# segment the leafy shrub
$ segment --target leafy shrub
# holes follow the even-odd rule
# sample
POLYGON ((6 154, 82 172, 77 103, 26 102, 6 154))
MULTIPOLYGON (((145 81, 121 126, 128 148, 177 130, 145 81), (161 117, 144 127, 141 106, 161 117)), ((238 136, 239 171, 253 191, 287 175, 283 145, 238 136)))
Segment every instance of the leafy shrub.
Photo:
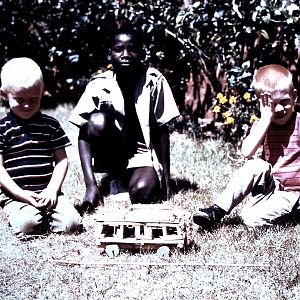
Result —
POLYGON ((146 33, 146 61, 160 68, 170 79, 175 94, 179 94, 184 82, 173 74, 183 74, 177 70, 187 63, 173 64, 176 59, 176 51, 179 43, 174 38, 165 36, 165 29, 173 16, 175 18, 182 1, 166 1, 162 3, 153 0, 146 4, 136 1, 125 3, 125 1, 52 1, 44 0, 29 1, 15 0, 13 1, 0 1, 0 7, 2 14, 0 21, 0 61, 1 65, 10 58, 20 56, 28 56, 37 61, 43 69, 46 85, 45 101, 49 103, 54 102, 76 102, 80 96, 91 75, 96 72, 105 69, 108 63, 106 59, 107 55, 106 42, 112 30, 118 26, 127 19, 146 33), (179 80, 180 84, 173 82, 179 80))
MULTIPOLYGON (((254 95, 245 100, 243 96, 247 93, 253 94, 249 88, 254 70, 265 64, 274 63, 282 64, 292 72, 296 88, 300 93, 299 83, 300 79, 299 72, 299 56, 300 44, 299 25, 300 13, 298 1, 292 1, 241 0, 225 1, 219 0, 215 1, 196 1, 186 9, 180 11, 176 20, 176 31, 178 38, 186 40, 194 49, 198 49, 198 66, 208 74, 199 78, 198 87, 203 86, 204 80, 211 89, 204 97, 196 99, 200 104, 206 101, 210 102, 215 112, 221 110, 215 116, 215 120, 223 123, 221 132, 224 139, 233 143, 239 143, 254 118, 258 115, 256 101, 254 95), (222 94, 223 103, 220 103, 220 97, 215 97, 222 94)), ((199 122, 198 118, 189 119, 195 124, 199 122)), ((197 59, 192 62, 197 65, 197 59)))
MULTIPOLYGON (((190 129, 202 132, 203 128, 198 128, 199 119, 210 117, 206 112, 211 112, 217 100, 216 96, 219 92, 229 96, 234 90, 240 98, 249 88, 252 74, 256 68, 269 63, 280 63, 289 68, 293 74, 299 94, 299 49, 300 45, 299 24, 299 8, 297 0, 284 1, 274 0, 189 1, 151 0, 145 2, 134 0, 130 1, 122 0, 84 1, 64 0, 11 0, 0 2, 1 15, 0 22, 0 64, 15 56, 27 56, 36 60, 43 68, 47 88, 44 103, 48 106, 58 102, 76 102, 79 98, 92 74, 106 68, 107 64, 106 40, 112 29, 127 20, 143 30, 146 36, 145 51, 145 61, 161 70, 169 80, 180 110, 188 121, 185 125, 194 124, 190 129)), ((222 134, 226 133, 229 139, 232 131, 232 141, 240 138, 243 134, 244 117, 240 118, 235 117, 234 125, 225 124, 222 134)), ((239 107, 241 101, 237 101, 229 110, 238 114, 242 108, 243 115, 248 120, 247 115, 252 114, 252 106, 239 107)), ((216 121, 224 121, 218 114, 216 121)))

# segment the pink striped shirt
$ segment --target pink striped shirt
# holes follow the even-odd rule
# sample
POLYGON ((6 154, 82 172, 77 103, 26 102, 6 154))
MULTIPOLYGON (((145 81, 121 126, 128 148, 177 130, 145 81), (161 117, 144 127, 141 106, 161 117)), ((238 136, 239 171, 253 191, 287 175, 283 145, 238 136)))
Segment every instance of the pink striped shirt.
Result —
POLYGON ((272 124, 269 128, 263 144, 263 159, 270 163, 273 168, 273 175, 281 184, 284 190, 299 193, 300 195, 300 113, 294 113, 288 123, 283 126, 272 124))

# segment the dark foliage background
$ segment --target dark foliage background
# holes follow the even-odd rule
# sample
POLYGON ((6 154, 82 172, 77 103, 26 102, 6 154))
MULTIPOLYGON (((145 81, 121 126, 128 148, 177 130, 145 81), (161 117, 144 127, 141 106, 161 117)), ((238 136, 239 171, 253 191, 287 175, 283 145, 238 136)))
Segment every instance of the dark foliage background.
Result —
POLYGON ((178 84, 181 80, 186 64, 181 62, 175 64, 178 50, 180 44, 172 37, 166 36, 165 31, 171 20, 175 18, 182 1, 166 1, 162 4, 157 1, 151 1, 147 4, 137 3, 127 3, 120 1, 25 1, 0 1, 1 16, 0 23, 0 65, 12 57, 23 56, 31 57, 43 68, 46 86, 46 105, 58 102, 77 102, 88 80, 93 73, 106 68, 107 64, 106 58, 107 54, 106 41, 111 31, 127 19, 145 32, 147 37, 145 45, 146 55, 146 60, 161 69, 170 79, 173 83, 173 89, 178 99, 185 82, 178 84), (173 73, 177 74, 176 79, 171 77, 173 73))
POLYGON ((72 102, 76 103, 93 73, 103 70, 107 67, 106 54, 106 40, 112 29, 127 20, 141 29, 145 34, 145 62, 160 69, 169 80, 182 115, 183 130, 187 127, 194 135, 203 136, 205 125, 201 124, 203 117, 223 124, 220 134, 233 142, 240 139, 250 122, 250 118, 257 113, 255 98, 249 88, 254 70, 262 65, 270 63, 279 63, 289 68, 293 74, 299 94, 299 58, 300 54, 299 19, 299 4, 297 0, 282 1, 274 0, 248 0, 168 1, 150 0, 146 2, 121 0, 117 1, 105 0, 100 1, 70 0, 5 0, 0 2, 0 65, 12 57, 25 56, 33 58, 43 69, 46 86, 44 106, 54 106, 58 103, 72 102), (220 104, 216 95, 221 92, 228 98, 234 96, 237 100, 222 106, 220 111, 214 108, 220 104), (242 100, 246 91, 252 95, 246 102, 242 100))

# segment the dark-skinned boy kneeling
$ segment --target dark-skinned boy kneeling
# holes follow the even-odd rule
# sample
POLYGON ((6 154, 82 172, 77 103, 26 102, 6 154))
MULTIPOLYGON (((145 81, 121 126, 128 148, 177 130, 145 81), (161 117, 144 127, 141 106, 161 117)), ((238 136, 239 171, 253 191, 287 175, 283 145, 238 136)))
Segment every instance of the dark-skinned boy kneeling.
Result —
POLYGON ((79 152, 86 188, 84 199, 78 209, 82 212, 86 211, 91 212, 99 205, 103 205, 103 198, 102 187, 97 185, 95 173, 99 172, 107 175, 104 180, 109 187, 109 194, 128 192, 132 203, 151 203, 157 200, 159 195, 170 196, 170 163, 168 123, 179 115, 171 90, 164 76, 156 68, 147 67, 142 63, 143 55, 143 46, 141 34, 132 28, 126 26, 112 33, 108 57, 114 69, 92 77, 70 118, 70 122, 74 124, 80 128, 78 140, 79 152))

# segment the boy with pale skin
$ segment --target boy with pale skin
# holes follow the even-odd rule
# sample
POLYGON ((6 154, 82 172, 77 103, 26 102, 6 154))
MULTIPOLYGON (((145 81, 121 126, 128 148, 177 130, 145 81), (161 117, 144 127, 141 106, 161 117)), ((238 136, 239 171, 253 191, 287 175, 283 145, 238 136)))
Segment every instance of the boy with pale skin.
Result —
POLYGON ((0 182, 1 186, 0 203, 13 229, 16 234, 42 234, 49 228, 53 232, 75 231, 80 224, 81 219, 78 213, 66 197, 62 195, 61 188, 68 169, 68 162, 65 147, 69 146, 70 142, 57 120, 40 112, 40 105, 44 87, 42 72, 37 64, 29 58, 22 57, 12 59, 5 64, 1 71, 1 96, 8 104, 10 110, 0 121, 0 182))
POLYGON ((242 209, 241 216, 245 224, 250 227, 270 225, 299 208, 300 182, 300 114, 293 111, 297 97, 297 93, 293 85, 291 73, 281 65, 273 64, 259 68, 255 73, 252 84, 259 101, 261 117, 252 127, 249 134, 242 143, 242 154, 249 160, 233 176, 224 190, 209 208, 201 208, 193 214, 194 222, 204 228, 210 228, 221 221, 226 214, 230 214, 231 210, 244 200, 248 193, 252 196, 242 209), (252 159, 261 145, 263 148, 262 159, 252 159))

